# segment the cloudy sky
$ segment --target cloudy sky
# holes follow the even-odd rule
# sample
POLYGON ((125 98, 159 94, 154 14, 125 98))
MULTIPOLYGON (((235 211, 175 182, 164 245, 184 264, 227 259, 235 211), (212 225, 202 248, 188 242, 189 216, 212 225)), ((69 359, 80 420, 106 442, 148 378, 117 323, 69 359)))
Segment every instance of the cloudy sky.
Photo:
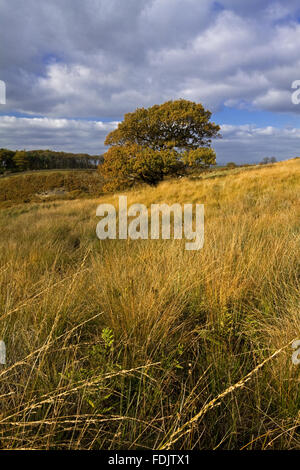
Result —
POLYGON ((266 156, 275 156, 280 160, 300 155, 300 106, 292 103, 292 82, 300 78, 300 0, 96 0, 0 0, 0 79, 6 83, 6 105, 0 104, 0 147, 33 149, 42 148, 99 154, 105 150, 103 143, 106 134, 115 127, 124 114, 141 106, 145 107, 171 99, 185 98, 202 103, 213 112, 213 120, 222 126, 223 139, 213 142, 219 164, 230 161, 256 163, 266 156))

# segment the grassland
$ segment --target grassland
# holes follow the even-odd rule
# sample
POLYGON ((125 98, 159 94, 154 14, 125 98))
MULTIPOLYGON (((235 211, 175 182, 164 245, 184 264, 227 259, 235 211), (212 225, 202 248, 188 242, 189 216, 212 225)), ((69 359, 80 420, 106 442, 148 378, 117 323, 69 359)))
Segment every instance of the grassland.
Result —
MULTIPOLYGON (((91 169, 87 170, 77 169, 74 170, 64 169, 58 170, 43 170, 27 171, 16 173, 10 173, 0 176, 0 208, 13 206, 24 203, 41 202, 45 202, 57 200, 62 200, 96 198, 103 194, 103 181, 99 172, 91 169)), ((233 169, 229 169, 225 167, 219 167, 216 169, 209 169, 198 174, 194 172, 190 177, 193 179, 214 178, 222 176, 237 174, 242 171, 246 171, 246 167, 240 167, 233 169)), ((248 166, 247 171, 257 168, 255 166, 248 166)))
POLYGON ((99 241, 95 235, 97 205, 101 202, 117 202, 116 195, 80 200, 20 204, 2 209, 0 213, 1 240, 0 245, 0 337, 6 342, 8 363, 0 371, 0 445, 2 449, 279 449, 300 449, 300 367, 291 362, 291 341, 300 338, 299 281, 299 212, 300 160, 296 159, 265 167, 211 174, 204 178, 166 181, 155 188, 141 188, 128 192, 128 203, 139 202, 149 205, 156 202, 205 203, 205 246, 198 252, 185 252, 184 241, 99 241))

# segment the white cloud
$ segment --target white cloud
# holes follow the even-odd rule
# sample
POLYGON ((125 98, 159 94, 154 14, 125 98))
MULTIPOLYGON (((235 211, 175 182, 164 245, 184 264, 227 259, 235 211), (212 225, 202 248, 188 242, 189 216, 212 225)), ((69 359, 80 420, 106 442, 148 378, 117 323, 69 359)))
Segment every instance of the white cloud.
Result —
POLYGON ((44 2, 13 0, 6 2, 2 0, 0 4, 0 43, 5 44, 0 57, 1 78, 7 82, 7 105, 1 109, 6 113, 15 111, 59 117, 120 118, 123 114, 138 106, 145 106, 173 98, 186 97, 200 101, 215 110, 225 103, 238 107, 242 104, 259 109, 299 113, 300 108, 292 105, 289 94, 292 81, 299 78, 300 58, 298 43, 300 28, 298 21, 300 6, 298 1, 238 0, 184 0, 84 0, 51 0, 44 2))
POLYGON ((23 149, 48 149, 76 152, 86 152, 92 154, 100 154, 105 151, 104 144, 105 137, 109 132, 117 127, 118 122, 86 121, 82 120, 49 118, 20 118, 12 116, 0 116, 0 148, 23 149))

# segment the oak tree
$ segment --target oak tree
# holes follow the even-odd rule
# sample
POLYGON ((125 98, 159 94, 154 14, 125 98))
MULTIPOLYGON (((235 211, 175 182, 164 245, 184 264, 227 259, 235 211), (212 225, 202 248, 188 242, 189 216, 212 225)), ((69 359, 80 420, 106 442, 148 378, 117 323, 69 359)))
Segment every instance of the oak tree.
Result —
POLYGON ((98 167, 106 182, 105 188, 109 190, 120 189, 139 181, 154 185, 163 179, 166 175, 183 173, 189 168, 208 166, 215 163, 215 152, 210 147, 212 138, 220 136, 219 131, 221 127, 210 121, 211 113, 200 104, 181 99, 174 101, 169 101, 161 105, 155 105, 147 109, 139 108, 134 112, 125 114, 124 119, 115 130, 109 133, 104 144, 112 146, 104 155, 104 163, 98 167))

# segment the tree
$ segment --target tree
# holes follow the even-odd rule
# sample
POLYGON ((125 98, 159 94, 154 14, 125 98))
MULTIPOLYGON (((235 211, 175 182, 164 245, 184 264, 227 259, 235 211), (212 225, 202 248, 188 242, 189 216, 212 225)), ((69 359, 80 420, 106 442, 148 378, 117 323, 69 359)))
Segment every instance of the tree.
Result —
POLYGON ((29 164, 29 159, 27 154, 25 150, 21 151, 17 151, 14 156, 13 159, 14 162, 17 168, 22 171, 26 169, 28 169, 27 168, 29 164))
POLYGON ((34 150, 26 151, 24 150, 15 152, 7 149, 0 149, 0 172, 7 171, 7 170, 14 171, 32 170, 53 169, 96 169, 99 163, 103 161, 103 155, 98 155, 78 154, 62 152, 58 152, 50 150, 34 150))
POLYGON ((3 170, 11 170, 14 168, 15 164, 13 160, 13 158, 15 154, 15 152, 8 149, 3 148, 1 149, 0 150, 0 165, 3 170))
POLYGON ((277 161, 276 157, 264 157, 260 163, 260 165, 268 164, 271 163, 275 163, 277 161))
POLYGON ((210 148, 212 138, 220 136, 219 132, 220 127, 214 123, 210 122, 211 112, 204 109, 203 105, 180 99, 176 101, 169 101, 161 105, 155 105, 147 109, 139 107, 135 112, 126 114, 123 121, 119 124, 117 129, 108 134, 104 144, 112 146, 104 155, 104 164, 99 166, 100 171, 106 182, 106 189, 115 189, 134 184, 139 181, 143 181, 149 184, 156 184, 163 179, 165 175, 182 173, 189 168, 208 166, 215 163, 216 156, 214 151, 210 148))
POLYGON ((143 182, 152 185, 156 185, 158 181, 162 180, 166 174, 177 174, 181 168, 183 169, 183 163, 178 160, 178 156, 176 151, 167 149, 161 150, 156 150, 136 144, 121 145, 113 146, 106 152, 103 165, 99 165, 100 172, 104 177, 106 182, 105 186, 105 190, 123 189, 131 186, 137 182, 143 182))

